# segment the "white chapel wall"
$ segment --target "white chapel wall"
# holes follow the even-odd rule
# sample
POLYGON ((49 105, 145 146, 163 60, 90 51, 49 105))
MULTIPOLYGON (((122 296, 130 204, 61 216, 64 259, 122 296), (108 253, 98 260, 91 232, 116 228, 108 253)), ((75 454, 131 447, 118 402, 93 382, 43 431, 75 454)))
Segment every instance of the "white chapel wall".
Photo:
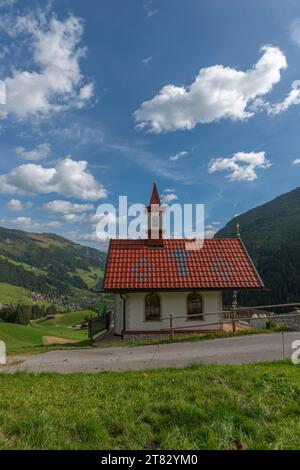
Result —
MULTIPOLYGON (((169 328, 169 321, 145 321, 145 298, 147 292, 141 293, 130 293, 126 294, 126 331, 140 331, 159 330, 169 328)), ((222 329, 222 325, 209 325, 209 323, 220 322, 220 314, 212 315, 205 317, 205 313, 216 312, 222 310, 222 295, 221 291, 206 291, 204 292, 199 292, 202 297, 204 317, 204 321, 194 320, 190 320, 186 318, 174 319, 174 326, 188 326, 188 330, 194 329, 199 330, 199 329, 210 330, 222 329)), ((175 316, 187 315, 187 297, 190 292, 157 292, 160 297, 161 305, 161 317, 167 317, 171 314, 175 316)))

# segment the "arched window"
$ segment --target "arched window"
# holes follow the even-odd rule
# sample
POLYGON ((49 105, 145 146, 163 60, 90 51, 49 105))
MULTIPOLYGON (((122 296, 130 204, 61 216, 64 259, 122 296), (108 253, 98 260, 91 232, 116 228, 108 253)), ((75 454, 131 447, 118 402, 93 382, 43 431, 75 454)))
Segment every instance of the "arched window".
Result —
POLYGON ((199 294, 195 293, 192 293, 188 295, 187 300, 187 311, 188 319, 191 320, 203 320, 202 299, 202 298, 199 294))
POLYGON ((147 321, 151 321, 160 320, 160 298, 157 294, 153 293, 151 293, 145 296, 145 320, 147 321))

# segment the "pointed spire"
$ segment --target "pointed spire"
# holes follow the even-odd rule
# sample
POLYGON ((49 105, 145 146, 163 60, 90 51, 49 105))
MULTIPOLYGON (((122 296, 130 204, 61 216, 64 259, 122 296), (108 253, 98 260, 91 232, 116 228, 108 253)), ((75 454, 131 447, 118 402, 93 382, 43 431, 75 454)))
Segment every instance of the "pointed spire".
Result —
POLYGON ((149 206, 154 205, 161 205, 161 204, 157 188, 156 183, 154 180, 153 187, 153 188, 150 201, 149 206))

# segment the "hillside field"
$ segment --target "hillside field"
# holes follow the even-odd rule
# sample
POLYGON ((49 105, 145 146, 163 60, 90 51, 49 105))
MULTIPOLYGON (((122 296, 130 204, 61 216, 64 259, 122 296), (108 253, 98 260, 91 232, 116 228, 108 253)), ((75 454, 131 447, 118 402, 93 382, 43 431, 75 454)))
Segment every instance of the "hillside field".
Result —
POLYGON ((286 362, 264 364, 231 366, 199 365, 186 368, 131 372, 112 372, 93 374, 0 374, 0 420, 1 424, 0 449, 150 449, 176 450, 211 449, 300 449, 299 417, 300 413, 300 368, 286 362))
POLYGON ((82 345, 87 346, 87 330, 76 330, 71 327, 85 321, 86 316, 97 315, 89 310, 81 310, 83 311, 72 312, 56 316, 56 320, 36 320, 31 322, 31 325, 25 326, 9 323, 0 322, 0 339, 5 341, 8 353, 16 353, 29 352, 37 350, 49 348, 44 339, 45 336, 50 337, 62 338, 74 341, 74 344, 83 342, 82 345))
POLYGON ((11 284, 5 283, 0 283, 0 303, 20 303, 18 302, 24 303, 31 302, 30 299, 30 291, 27 289, 20 287, 15 286, 11 284))
POLYGON ((83 246, 55 234, 47 233, 34 233, 0 227, 0 282, 10 284, 44 294, 73 296, 76 292, 84 296, 91 294, 90 289, 99 289, 101 286, 106 257, 105 253, 92 248, 83 246))

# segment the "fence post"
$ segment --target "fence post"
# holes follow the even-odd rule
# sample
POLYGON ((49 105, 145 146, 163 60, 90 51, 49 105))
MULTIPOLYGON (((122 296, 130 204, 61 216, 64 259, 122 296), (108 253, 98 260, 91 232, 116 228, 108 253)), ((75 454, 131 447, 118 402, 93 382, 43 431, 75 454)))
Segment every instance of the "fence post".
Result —
POLYGON ((92 314, 89 320, 88 318, 88 335, 91 340, 92 342, 93 340, 93 331, 92 320, 93 322, 92 318, 92 314))
POLYGON ((170 339, 172 342, 174 338, 173 323, 173 316, 174 315, 170 314, 170 339))
POLYGON ((234 291, 232 299, 231 308, 232 326, 232 332, 235 333, 236 331, 236 322, 237 304, 237 291, 234 291))
POLYGON ((109 331, 110 327, 110 311, 109 313, 107 310, 105 319, 106 325, 106 330, 109 331))

